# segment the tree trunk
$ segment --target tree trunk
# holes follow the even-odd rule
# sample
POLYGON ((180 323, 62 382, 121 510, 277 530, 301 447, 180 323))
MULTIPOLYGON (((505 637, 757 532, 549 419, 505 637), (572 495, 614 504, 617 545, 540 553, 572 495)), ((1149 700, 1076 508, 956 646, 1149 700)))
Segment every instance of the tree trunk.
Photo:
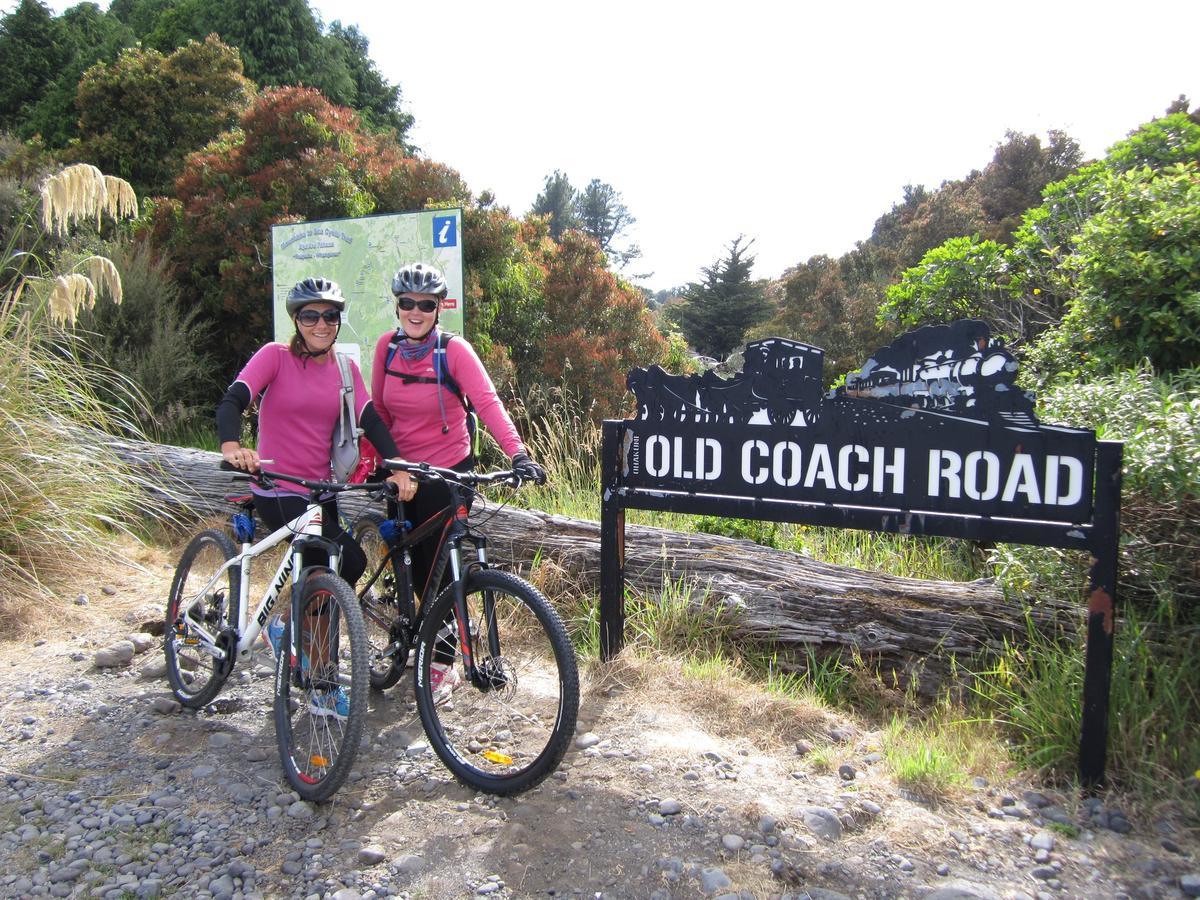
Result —
MULTIPOLYGON (((685 584, 694 601, 728 611, 735 634, 778 649, 782 660, 813 650, 821 655, 834 651, 855 652, 908 684, 915 675, 922 691, 934 690, 949 670, 952 656, 962 661, 999 650, 1005 640, 1021 643, 1032 626, 1043 634, 1077 626, 1082 611, 1072 604, 1050 600, 1032 604, 1009 598, 989 579, 963 583, 902 578, 819 562, 796 553, 771 549, 749 541, 628 524, 625 530, 625 572, 627 585, 651 599, 668 583, 685 584)), ((538 559, 554 562, 574 584, 596 593, 599 579, 599 523, 528 510, 489 507, 482 511, 492 561, 505 566, 528 566, 538 559)), ((120 455, 165 488, 154 489, 155 498, 180 517, 202 517, 229 512, 224 495, 246 489, 229 473, 218 470, 219 454, 162 445, 113 441, 120 455)), ((352 515, 363 507, 360 498, 345 505, 352 515)))

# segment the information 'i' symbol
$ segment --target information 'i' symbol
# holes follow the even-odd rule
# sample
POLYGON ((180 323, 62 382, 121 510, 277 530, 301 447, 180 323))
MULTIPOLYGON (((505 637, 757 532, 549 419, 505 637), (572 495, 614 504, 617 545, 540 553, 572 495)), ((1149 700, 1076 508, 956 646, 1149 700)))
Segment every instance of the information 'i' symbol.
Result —
POLYGON ((455 216, 435 216, 432 221, 433 239, 433 244, 435 248, 452 247, 457 245, 456 220, 455 216))

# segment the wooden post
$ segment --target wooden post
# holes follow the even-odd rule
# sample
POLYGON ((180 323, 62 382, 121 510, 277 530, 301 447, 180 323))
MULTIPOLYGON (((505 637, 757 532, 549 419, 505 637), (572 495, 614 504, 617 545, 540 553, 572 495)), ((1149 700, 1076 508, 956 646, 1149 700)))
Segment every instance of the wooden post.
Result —
POLYGON ((622 498, 617 492, 621 463, 620 454, 621 426, 619 422, 610 420, 603 422, 601 461, 600 580, 600 651, 602 660, 607 661, 615 657, 623 645, 624 611, 624 536, 625 510, 622 498))
POLYGON ((1104 784, 1117 591, 1120 499, 1122 474, 1123 444, 1116 442, 1099 442, 1097 449, 1095 506, 1093 520, 1095 524, 1091 537, 1091 558, 1087 621, 1087 635, 1079 758, 1079 773, 1082 784, 1091 788, 1104 784))

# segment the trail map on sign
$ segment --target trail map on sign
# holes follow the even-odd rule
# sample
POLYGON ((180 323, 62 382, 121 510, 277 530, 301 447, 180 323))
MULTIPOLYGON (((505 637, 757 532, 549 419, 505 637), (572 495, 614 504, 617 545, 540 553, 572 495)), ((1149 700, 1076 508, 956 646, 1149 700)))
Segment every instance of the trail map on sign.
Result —
POLYGON ((464 327, 461 209, 440 209, 417 212, 278 225, 272 227, 272 251, 275 339, 286 343, 295 331, 284 305, 291 286, 309 276, 335 280, 349 300, 336 349, 356 358, 369 385, 372 351, 379 336, 398 327, 390 287, 393 273, 404 264, 419 262, 433 265, 444 274, 450 291, 443 303, 439 323, 445 329, 462 335, 464 327))

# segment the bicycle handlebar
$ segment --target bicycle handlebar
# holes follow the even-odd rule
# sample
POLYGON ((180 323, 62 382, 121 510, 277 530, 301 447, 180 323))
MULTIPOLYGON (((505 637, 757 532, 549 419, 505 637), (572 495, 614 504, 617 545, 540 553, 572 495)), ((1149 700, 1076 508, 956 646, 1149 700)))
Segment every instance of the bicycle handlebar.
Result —
POLYGON ((469 487, 497 483, 506 483, 514 487, 518 487, 525 482, 530 480, 514 470, 498 470, 486 473, 462 472, 453 469, 435 466, 425 463, 415 463, 394 459, 383 459, 382 466, 387 469, 406 472, 419 482, 428 481, 448 480, 469 487))
POLYGON ((344 492, 354 490, 371 491, 385 493, 394 492, 396 486, 389 482, 372 482, 354 483, 311 480, 288 474, 261 469, 256 473, 248 473, 235 467, 223 460, 220 465, 221 470, 235 472, 234 480, 256 482, 265 487, 270 486, 266 482, 281 480, 300 485, 313 492, 324 493, 344 492))

